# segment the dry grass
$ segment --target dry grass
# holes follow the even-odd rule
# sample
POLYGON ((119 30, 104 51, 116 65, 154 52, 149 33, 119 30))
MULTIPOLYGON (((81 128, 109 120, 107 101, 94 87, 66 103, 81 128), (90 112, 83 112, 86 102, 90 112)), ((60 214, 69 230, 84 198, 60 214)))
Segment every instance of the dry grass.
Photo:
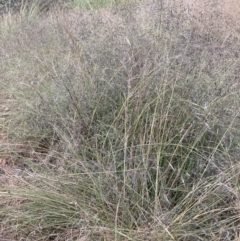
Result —
POLYGON ((204 29, 211 29, 214 25, 217 30, 218 38, 222 36, 226 38, 232 35, 239 38, 239 34, 240 30, 239 27, 240 15, 240 5, 239 1, 233 0, 227 0, 221 1, 217 0, 213 1, 207 1, 203 0, 199 1, 186 0, 182 1, 174 0, 173 3, 178 5, 181 3, 186 13, 189 17, 196 28, 200 28, 203 32, 204 29))
MULTIPOLYGON (((147 0, 136 4, 126 4, 89 11, 78 9, 52 9, 46 13, 7 14, 1 17, 0 32, 0 52, 1 94, 7 97, 1 105, 7 112, 1 125, 1 132, 5 139, 1 144, 1 157, 5 158, 0 180, 5 180, 0 189, 0 239, 31 240, 171 240, 225 240, 239 240, 239 208, 239 129, 239 110, 239 41, 236 34, 229 34, 218 16, 196 14, 205 7, 204 3, 193 16, 191 10, 186 11, 186 5, 155 1, 147 0)), ((219 9, 216 5, 210 5, 204 13, 209 13, 219 9)), ((231 18, 223 17, 224 22, 231 18)))

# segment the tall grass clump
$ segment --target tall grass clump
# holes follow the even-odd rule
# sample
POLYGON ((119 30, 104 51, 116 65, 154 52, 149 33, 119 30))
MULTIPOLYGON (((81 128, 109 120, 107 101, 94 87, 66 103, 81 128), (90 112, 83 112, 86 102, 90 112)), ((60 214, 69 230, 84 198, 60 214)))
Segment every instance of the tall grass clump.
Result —
POLYGON ((1 85, 8 94, 11 101, 11 114, 4 129, 10 142, 9 151, 12 161, 24 164, 15 176, 17 184, 1 186, 0 212, 2 237, 27 240, 238 240, 239 212, 238 182, 239 166, 237 162, 239 145, 239 91, 237 80, 239 60, 233 53, 237 47, 236 39, 232 39, 228 46, 221 48, 223 42, 214 40, 215 31, 192 32, 192 23, 178 7, 174 12, 165 4, 152 1, 126 7, 88 12, 72 10, 51 12, 33 22, 21 21, 17 32, 11 31, 11 24, 6 23, 0 38, 1 61, 0 70, 3 74, 1 85))

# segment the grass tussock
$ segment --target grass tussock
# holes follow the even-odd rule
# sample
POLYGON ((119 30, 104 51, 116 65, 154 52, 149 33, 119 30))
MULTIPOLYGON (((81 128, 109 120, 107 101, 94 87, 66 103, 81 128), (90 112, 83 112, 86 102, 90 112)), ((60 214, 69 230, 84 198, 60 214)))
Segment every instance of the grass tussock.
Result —
POLYGON ((165 2, 145 1, 145 2, 89 11, 78 9, 61 10, 53 9, 34 18, 8 14, 2 16, 0 28, 0 53, 1 93, 8 97, 4 99, 10 110, 1 131, 8 137, 6 143, 9 162, 15 171, 1 188, 0 195, 1 238, 10 238, 18 240, 167 240, 239 240, 239 234, 239 129, 239 43, 235 36, 219 37, 222 30, 215 21, 212 26, 199 18, 197 22, 202 23, 202 29, 194 29, 194 23, 180 6, 174 5, 170 8, 165 2), (15 163, 20 163, 21 168, 16 168, 15 163))

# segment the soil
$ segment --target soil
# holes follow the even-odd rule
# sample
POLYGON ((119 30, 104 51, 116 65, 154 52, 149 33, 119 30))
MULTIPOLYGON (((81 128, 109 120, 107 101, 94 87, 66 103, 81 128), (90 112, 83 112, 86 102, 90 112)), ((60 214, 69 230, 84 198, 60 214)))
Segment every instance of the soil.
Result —
POLYGON ((6 128, 11 108, 8 96, 5 94, 1 93, 0 96, 0 187, 8 185, 9 186, 16 186, 18 177, 22 169, 22 165, 16 160, 12 157, 11 153, 9 150, 10 144, 9 142, 6 128))

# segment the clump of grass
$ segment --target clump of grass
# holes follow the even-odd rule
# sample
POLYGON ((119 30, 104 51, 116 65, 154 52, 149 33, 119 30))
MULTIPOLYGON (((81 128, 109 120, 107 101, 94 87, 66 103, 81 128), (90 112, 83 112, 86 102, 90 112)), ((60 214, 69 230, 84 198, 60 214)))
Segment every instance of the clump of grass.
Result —
MULTIPOLYGON (((147 1, 136 8, 130 7, 113 11, 105 9, 93 12, 81 12, 71 11, 59 14, 53 13, 33 22, 20 22, 19 28, 23 34, 15 41, 15 33, 6 29, 1 38, 1 51, 6 54, 1 60, 0 71, 4 74, 2 83, 8 90, 15 107, 8 124, 9 139, 17 145, 11 148, 12 157, 28 166, 18 175, 19 187, 3 187, 1 191, 0 213, 2 233, 18 239, 37 240, 228 240, 237 239, 237 227, 239 222, 238 175, 239 166, 235 161, 239 147, 238 130, 239 104, 236 100, 239 91, 235 78, 239 63, 238 59, 223 49, 224 58, 220 58, 216 49, 220 43, 214 41, 215 32, 188 34, 190 22, 178 21, 186 18, 182 11, 168 20, 171 13, 165 5, 147 1)), ((237 48, 234 42, 229 48, 237 48)))

